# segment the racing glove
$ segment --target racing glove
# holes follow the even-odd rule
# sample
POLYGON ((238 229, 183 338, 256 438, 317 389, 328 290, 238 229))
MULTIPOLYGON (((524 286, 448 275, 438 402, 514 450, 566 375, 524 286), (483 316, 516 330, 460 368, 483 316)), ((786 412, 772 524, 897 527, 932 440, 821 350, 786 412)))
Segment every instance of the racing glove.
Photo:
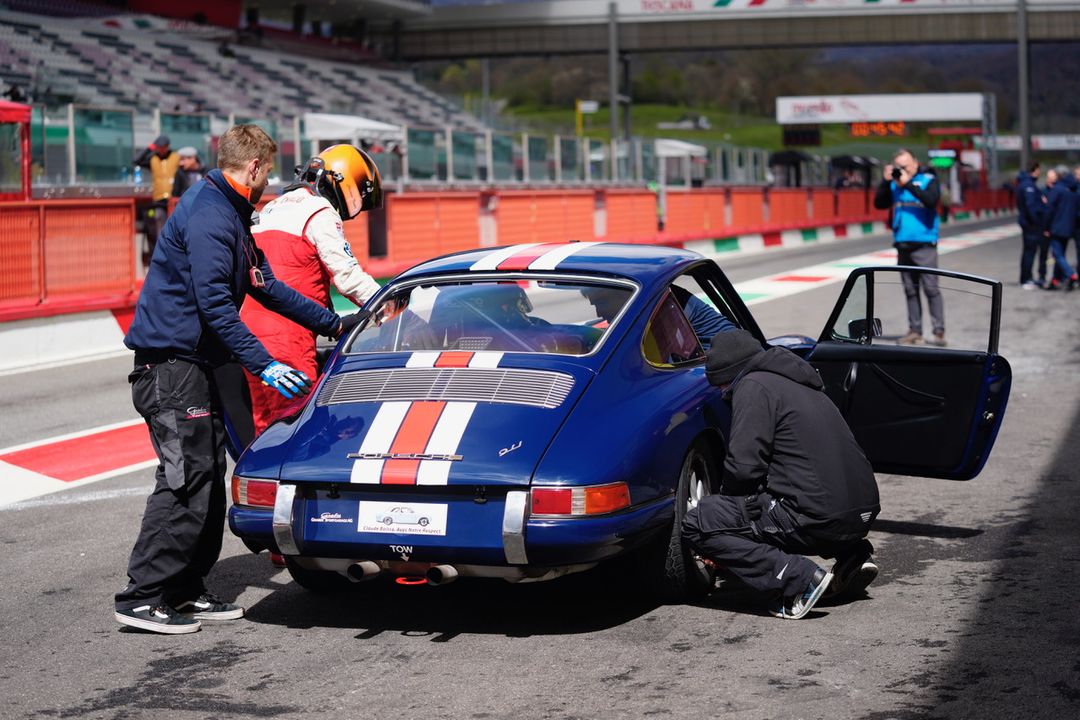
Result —
POLYGON ((358 325, 361 324, 371 316, 370 311, 364 310, 359 310, 356 312, 342 317, 339 324, 339 328, 337 333, 333 339, 338 339, 347 335, 358 325))
POLYGON ((304 373, 278 361, 273 361, 260 373, 260 377, 264 384, 272 388, 288 399, 308 394, 311 390, 311 381, 304 373))

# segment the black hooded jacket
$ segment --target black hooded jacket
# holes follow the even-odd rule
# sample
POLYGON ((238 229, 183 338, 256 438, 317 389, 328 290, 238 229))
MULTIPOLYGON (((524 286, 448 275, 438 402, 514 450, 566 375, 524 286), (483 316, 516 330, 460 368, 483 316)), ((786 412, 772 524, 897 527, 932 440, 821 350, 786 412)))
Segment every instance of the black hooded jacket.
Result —
POLYGON ((776 347, 754 354, 724 395, 734 408, 722 482, 724 495, 748 495, 763 491, 783 499, 786 507, 805 520, 800 524, 810 533, 838 540, 863 537, 868 524, 880 510, 878 490, 872 468, 836 406, 822 391, 823 383, 815 368, 786 349, 776 347))

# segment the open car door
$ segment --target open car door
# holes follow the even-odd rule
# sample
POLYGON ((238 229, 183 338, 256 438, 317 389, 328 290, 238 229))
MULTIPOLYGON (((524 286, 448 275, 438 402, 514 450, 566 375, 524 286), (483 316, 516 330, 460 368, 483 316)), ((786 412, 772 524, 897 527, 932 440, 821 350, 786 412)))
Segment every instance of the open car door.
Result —
POLYGON ((807 359, 819 370, 829 397, 837 404, 876 472, 960 480, 975 478, 988 459, 1005 411, 1011 383, 1011 370, 1008 361, 997 354, 1002 290, 1000 281, 939 269, 891 266, 860 268, 852 272, 816 346, 807 359), (908 331, 907 301, 902 279, 909 272, 912 280, 937 277, 949 326, 948 347, 933 344, 899 345, 897 340, 908 331))

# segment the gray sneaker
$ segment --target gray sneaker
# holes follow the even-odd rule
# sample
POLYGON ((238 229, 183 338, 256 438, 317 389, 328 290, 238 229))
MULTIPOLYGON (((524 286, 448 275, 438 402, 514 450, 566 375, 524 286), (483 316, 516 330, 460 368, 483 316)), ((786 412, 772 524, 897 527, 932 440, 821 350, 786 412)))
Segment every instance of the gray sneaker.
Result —
POLYGON ((818 566, 813 575, 811 581, 803 592, 793 598, 783 600, 770 609, 770 613, 779 618, 796 620, 804 617, 815 605, 827 589, 833 577, 832 573, 818 566))
POLYGON ((831 600, 852 599, 860 596, 879 574, 879 569, 873 557, 873 546, 866 539, 860 541, 848 552, 838 557, 832 569, 833 580, 823 597, 831 600))
POLYGON ((197 632, 201 627, 201 623, 196 619, 183 616, 167 605, 146 605, 135 608, 115 611, 115 619, 121 624, 150 632, 166 634, 181 634, 197 632))

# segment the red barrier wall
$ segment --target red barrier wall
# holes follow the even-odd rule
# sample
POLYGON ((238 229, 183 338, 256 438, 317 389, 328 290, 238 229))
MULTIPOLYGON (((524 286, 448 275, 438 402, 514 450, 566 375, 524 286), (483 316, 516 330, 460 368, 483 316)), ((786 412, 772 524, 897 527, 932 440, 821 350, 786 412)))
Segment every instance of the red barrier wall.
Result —
POLYGON ((136 288, 134 245, 134 199, 111 200, 58 200, 0 203, 0 310, 4 311, 3 319, 40 315, 121 304, 130 300, 136 288))
POLYGON ((625 190, 608 190, 606 194, 607 232, 604 239, 608 241, 639 241, 655 237, 657 229, 656 198, 654 194, 647 191, 625 190))
POLYGON ((873 210, 872 204, 868 204, 868 196, 866 191, 862 190, 839 190, 837 193, 837 215, 841 218, 866 215, 873 210))
POLYGON ((815 188, 811 190, 812 218, 815 221, 828 221, 837 217, 835 205, 835 191, 824 188, 815 188))
POLYGON ((708 229, 710 225, 706 207, 706 199, 702 193, 694 192, 679 192, 667 191, 666 196, 665 232, 672 235, 688 235, 700 232, 704 229, 708 229))
POLYGON ((762 189, 749 189, 733 188, 730 192, 730 198, 732 213, 732 228, 760 227, 765 224, 764 204, 762 200, 762 189))
POLYGON ((456 193, 432 193, 392 194, 387 197, 387 261, 394 263, 417 262, 448 253, 479 247, 479 212, 480 196, 478 192, 456 193))
POLYGON ((787 225, 804 223, 809 219, 808 210, 808 191, 803 188, 773 188, 768 191, 769 213, 769 223, 776 225, 787 225))

